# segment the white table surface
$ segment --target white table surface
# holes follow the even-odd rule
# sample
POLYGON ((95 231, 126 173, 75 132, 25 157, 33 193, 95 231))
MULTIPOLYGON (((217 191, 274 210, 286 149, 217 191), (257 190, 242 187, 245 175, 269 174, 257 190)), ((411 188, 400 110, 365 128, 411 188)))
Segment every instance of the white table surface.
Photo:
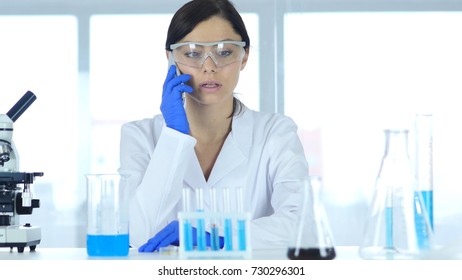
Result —
MULTIPOLYGON (((178 252, 168 253, 161 253, 157 252, 151 253, 140 253, 135 249, 130 249, 128 257, 90 257, 87 255, 86 248, 43 248, 38 245, 35 252, 31 252, 27 246, 23 253, 18 253, 15 247, 11 252, 9 248, 0 248, 0 260, 99 260, 104 259, 135 260, 175 260, 179 259, 178 252)), ((452 246, 433 251, 422 257, 423 259, 432 260, 462 260, 462 246, 452 246)), ((273 249, 271 250, 256 250, 252 252, 251 260, 287 260, 287 250, 283 249, 273 249)), ((358 246, 335 246, 336 256, 335 260, 362 260, 358 253, 358 246)))
MULTIPOLYGON (((178 253, 161 253, 157 252, 151 253, 140 253, 135 249, 130 249, 129 255, 126 257, 112 257, 108 258, 96 257, 91 257, 87 256, 86 248, 43 248, 38 245, 35 252, 31 252, 27 246, 23 253, 18 253, 16 249, 12 251, 8 248, 0 248, 0 260, 88 260, 109 259, 132 260, 172 260, 179 259, 178 253)), ((257 260, 287 260, 287 250, 282 249, 280 250, 258 250, 252 252, 252 259, 257 260)), ((341 246, 335 248, 337 256, 335 260, 343 260, 360 259, 357 247, 353 246, 341 246)))

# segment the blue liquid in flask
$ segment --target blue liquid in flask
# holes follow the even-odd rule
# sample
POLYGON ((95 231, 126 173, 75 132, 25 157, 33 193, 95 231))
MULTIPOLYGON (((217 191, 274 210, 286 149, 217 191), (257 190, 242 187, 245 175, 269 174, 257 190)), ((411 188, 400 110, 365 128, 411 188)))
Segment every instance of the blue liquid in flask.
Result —
POLYGON ((90 256, 127 256, 129 252, 129 234, 109 235, 93 235, 87 234, 87 254, 90 256))

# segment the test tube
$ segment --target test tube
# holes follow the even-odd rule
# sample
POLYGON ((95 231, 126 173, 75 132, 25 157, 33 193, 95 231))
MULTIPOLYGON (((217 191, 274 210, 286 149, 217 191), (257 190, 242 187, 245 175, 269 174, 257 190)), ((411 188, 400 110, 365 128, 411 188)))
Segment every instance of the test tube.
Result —
POLYGON ((415 224, 419 247, 423 249, 429 248, 428 237, 429 231, 433 230, 433 125, 432 114, 417 114, 415 117, 415 137, 416 141, 415 168, 417 183, 417 188, 415 196, 420 198, 424 206, 422 210, 420 210, 415 207, 415 224), (431 225, 429 229, 425 228, 427 224, 431 225), (428 218, 428 222, 424 220, 428 218))
MULTIPOLYGON (((225 218, 224 221, 224 242, 225 242, 224 246, 226 251, 232 251, 233 249, 232 219, 230 218, 225 218)), ((225 213, 229 214, 231 213, 230 200, 230 192, 229 188, 224 188, 223 191, 224 205, 224 209, 225 213)))
MULTIPOLYGON (((237 222, 238 234, 238 248, 241 252, 246 250, 246 223, 245 219, 244 219, 239 218, 237 222)), ((243 191, 242 187, 237 187, 236 190, 236 197, 238 213, 240 213, 240 214, 244 213, 243 198, 243 191)))
MULTIPOLYGON (((183 223, 184 235, 183 245, 185 249, 185 251, 192 251, 193 249, 193 242, 192 225, 190 220, 188 219, 184 219, 183 223)), ((183 189, 183 211, 187 213, 191 212, 191 198, 190 189, 186 187, 184 188, 183 189)))
MULTIPOLYGON (((200 251, 205 251, 206 249, 206 242, 205 223, 205 219, 203 218, 198 218, 197 221, 197 249, 200 251)), ((196 191, 196 212, 204 212, 203 199, 203 189, 201 188, 197 188, 196 191)))
POLYGON ((417 114, 415 118, 416 150, 416 164, 416 176, 418 183, 418 189, 421 193, 424 199, 424 203, 427 208, 428 213, 432 227, 433 227, 433 214, 431 210, 433 210, 432 204, 433 196, 433 125, 432 114, 417 114))
MULTIPOLYGON (((216 251, 220 250, 219 235, 219 231, 218 222, 217 218, 212 218, 211 221, 211 238, 210 243, 212 251, 216 251)), ((218 210, 217 207, 217 203, 216 188, 211 188, 210 191, 210 195, 212 210, 212 214, 216 214, 218 210)))

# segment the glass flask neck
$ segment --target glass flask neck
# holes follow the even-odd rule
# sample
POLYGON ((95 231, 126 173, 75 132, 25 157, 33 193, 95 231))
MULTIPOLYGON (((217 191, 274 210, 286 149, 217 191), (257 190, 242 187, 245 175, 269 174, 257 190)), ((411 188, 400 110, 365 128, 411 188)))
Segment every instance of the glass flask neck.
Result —
POLYGON ((409 131, 407 130, 385 130, 385 137, 386 142, 385 149, 385 156, 408 156, 408 135, 409 131))

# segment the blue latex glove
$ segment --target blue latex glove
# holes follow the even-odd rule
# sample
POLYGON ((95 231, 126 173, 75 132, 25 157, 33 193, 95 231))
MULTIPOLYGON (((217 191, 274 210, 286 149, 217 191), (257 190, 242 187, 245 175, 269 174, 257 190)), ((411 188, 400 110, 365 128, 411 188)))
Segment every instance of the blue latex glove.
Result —
MULTIPOLYGON (((172 221, 163 229, 152 238, 147 241, 147 243, 139 247, 138 252, 151 252, 158 251, 162 247, 166 247, 170 245, 179 246, 179 225, 178 221, 172 221)), ((193 227, 193 246, 197 246, 197 229, 193 227)), ((210 248, 210 242, 211 236, 209 232, 206 232, 206 245, 210 248)), ((224 237, 220 236, 219 239, 219 245, 222 249, 224 245, 224 237)))
POLYGON ((174 129, 185 134, 189 134, 189 124, 186 115, 185 109, 184 109, 182 96, 183 92, 191 93, 193 90, 191 86, 184 84, 192 77, 188 74, 183 74, 176 77, 176 66, 172 65, 169 69, 163 87, 162 100, 160 108, 166 123, 167 127, 174 129))

